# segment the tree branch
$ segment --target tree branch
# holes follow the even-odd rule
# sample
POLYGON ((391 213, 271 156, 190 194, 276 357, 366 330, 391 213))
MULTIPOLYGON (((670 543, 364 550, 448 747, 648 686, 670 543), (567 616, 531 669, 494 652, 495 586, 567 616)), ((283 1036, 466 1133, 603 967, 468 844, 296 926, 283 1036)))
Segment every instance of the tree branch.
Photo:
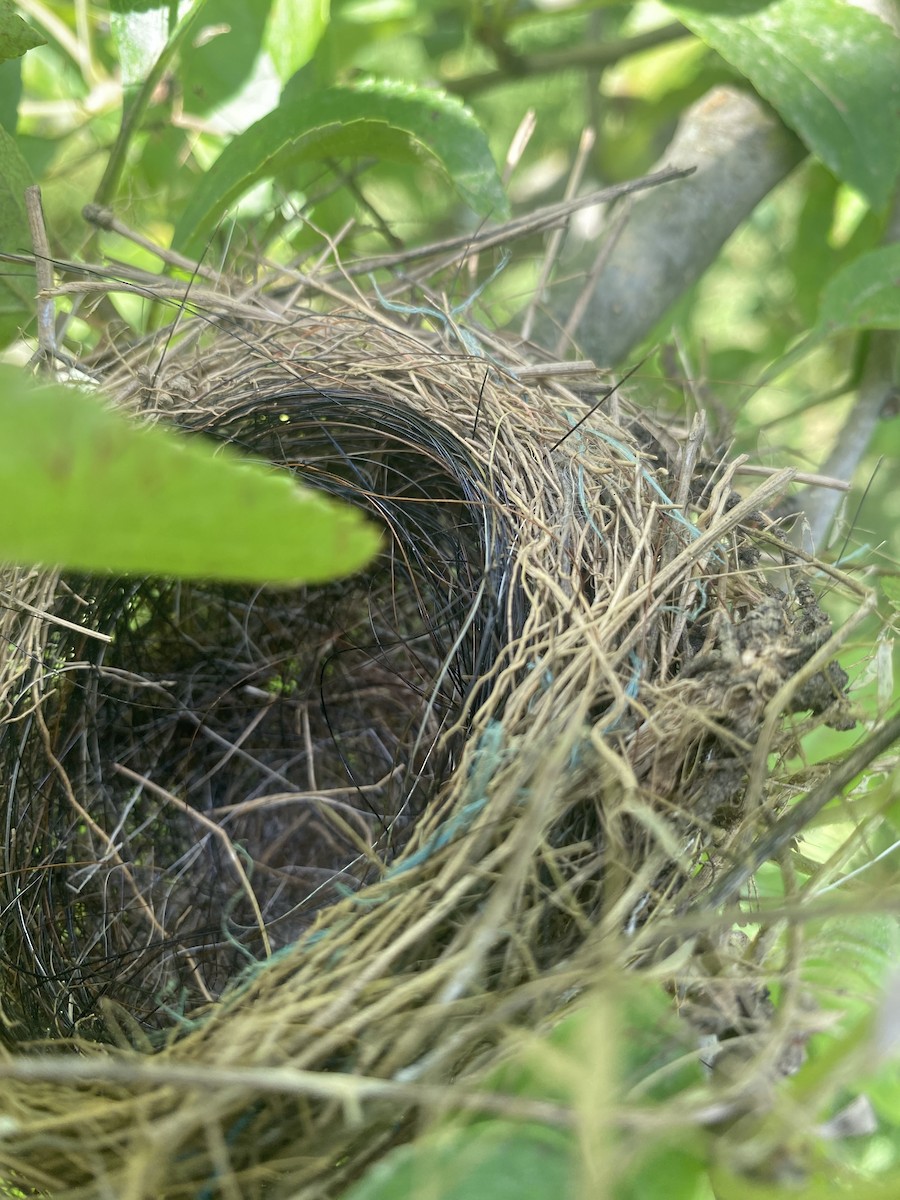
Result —
MULTIPOLYGON (((649 332, 669 308, 704 273, 734 230, 749 216, 760 200, 804 158, 806 151, 797 138, 757 98, 731 87, 716 87, 686 112, 661 162, 666 165, 695 166, 697 171, 690 177, 634 198, 629 220, 595 282, 578 331, 579 350, 599 364, 616 365, 649 332)), ((565 327, 581 285, 558 285, 551 300, 551 314, 556 330, 565 327)), ((582 263, 596 254, 596 247, 583 245, 576 252, 582 263)), ((541 339, 552 346, 555 331, 544 329, 541 339)), ((571 252, 566 261, 569 275, 577 273, 571 252)))
POLYGON ((525 78, 577 69, 604 69, 627 57, 692 35, 684 26, 674 23, 629 38, 588 45, 575 46, 543 54, 520 56, 511 51, 504 53, 502 66, 492 70, 454 80, 442 80, 445 89, 466 99, 491 88, 525 78))

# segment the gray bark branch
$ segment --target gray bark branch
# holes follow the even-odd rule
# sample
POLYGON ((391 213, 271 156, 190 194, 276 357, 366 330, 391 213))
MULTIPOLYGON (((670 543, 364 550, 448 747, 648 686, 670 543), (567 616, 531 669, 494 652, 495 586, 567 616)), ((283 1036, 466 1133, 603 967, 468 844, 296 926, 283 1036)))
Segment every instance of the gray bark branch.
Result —
MULTIPOLYGON (((580 351, 599 364, 614 365, 620 362, 717 257, 725 241, 750 214, 762 198, 802 160, 806 152, 799 140, 755 97, 731 87, 717 87, 685 113, 660 165, 698 168, 692 176, 634 198, 629 218, 595 281, 575 336, 580 351)), ((552 318, 556 331, 566 326, 581 285, 558 285, 551 298, 552 318)), ((597 247, 580 247, 580 258, 593 257, 597 247)), ((553 344, 556 332, 545 328, 541 340, 553 344)), ((571 254, 564 265, 572 272, 571 254)))

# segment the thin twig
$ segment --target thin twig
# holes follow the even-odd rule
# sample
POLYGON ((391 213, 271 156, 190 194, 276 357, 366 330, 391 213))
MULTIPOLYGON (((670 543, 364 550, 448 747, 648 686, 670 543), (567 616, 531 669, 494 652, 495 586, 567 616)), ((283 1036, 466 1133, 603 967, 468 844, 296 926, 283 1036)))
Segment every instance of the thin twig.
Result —
POLYGON ((595 257, 594 262, 582 288, 572 305, 563 328, 557 340, 556 353, 561 356, 569 346, 574 344, 577 331, 587 312, 598 280, 606 266, 628 222, 631 212, 631 203, 627 198, 610 223, 606 237, 595 257))
POLYGON ((842 793, 847 786, 900 737, 900 712, 885 722, 845 759, 837 764, 828 776, 783 815, 742 854, 741 859, 716 881, 712 888, 697 899, 696 906, 704 909, 715 908, 731 899, 765 863, 801 833, 827 803, 842 793))
POLYGON ((42 610, 31 605, 19 597, 6 593, 0 593, 0 601, 10 606, 15 605, 41 620, 63 627, 86 637, 109 644, 113 641, 112 637, 89 628, 69 621, 57 615, 42 610))
POLYGON ((554 227, 578 211, 667 183, 686 178, 694 173, 694 167, 680 168, 668 167, 640 178, 613 185, 572 199, 547 205, 528 214, 497 225, 491 225, 478 232, 459 235, 395 254, 375 256, 342 266, 341 271, 332 273, 326 280, 352 275, 364 274, 383 268, 395 268, 404 264, 445 255, 454 261, 461 251, 478 251, 506 244, 517 238, 541 232, 554 227))
POLYGON ((610 375, 610 369, 605 367, 599 367, 590 360, 572 361, 563 361, 540 364, 533 366, 516 368, 516 378, 521 381, 536 382, 552 378, 567 378, 594 375, 610 375))
MULTIPOLYGON (((797 472, 794 477, 794 483, 826 488, 845 492, 849 491, 851 485, 847 482, 834 476, 809 473, 797 472)), ((760 476, 770 476, 776 474, 780 469, 762 465, 741 464, 735 470, 736 474, 760 476)))
POLYGON ((120 129, 95 196, 95 203, 102 207, 108 205, 115 195, 133 137, 137 131, 145 112, 158 85, 179 47, 196 24, 205 9, 206 0, 195 0, 172 34, 137 91, 124 106, 120 129))
POLYGON ((536 114, 534 108, 529 108, 521 120, 513 137, 506 155, 502 177, 504 186, 508 185, 510 179, 522 157, 528 144, 536 129, 536 114))
POLYGON ((221 275, 213 268, 206 266, 171 249, 164 248, 132 229, 117 218, 112 209, 91 203, 84 206, 82 216, 89 223, 97 227, 114 233, 149 251, 167 265, 208 279, 217 284, 221 283, 221 275))
POLYGON ((25 189, 25 206, 32 240, 37 287, 37 323, 39 348, 36 357, 49 363, 55 358, 57 351, 55 324, 55 304, 51 294, 53 287, 53 273, 51 253, 43 213, 40 186, 32 185, 25 189))
MULTIPOLYGON (((567 227, 567 223, 554 230, 549 239, 540 275, 522 322, 521 335, 524 340, 530 339, 538 304, 544 293, 560 251, 567 227)), ((582 131, 576 155, 563 198, 567 201, 573 199, 581 184, 587 162, 596 140, 596 133, 591 127, 582 131)))

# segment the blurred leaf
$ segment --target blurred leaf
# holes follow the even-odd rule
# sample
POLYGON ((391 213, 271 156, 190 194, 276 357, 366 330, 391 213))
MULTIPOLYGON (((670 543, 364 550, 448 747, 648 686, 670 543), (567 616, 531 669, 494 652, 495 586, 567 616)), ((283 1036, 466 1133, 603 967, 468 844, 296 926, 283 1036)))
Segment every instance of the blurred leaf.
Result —
POLYGON ((900 1128, 900 1063, 896 1059, 886 1064, 873 1076, 862 1081, 865 1094, 871 1102, 878 1116, 900 1128))
POLYGON ((22 93, 21 62, 18 58, 0 62, 0 124, 11 134, 15 134, 18 121, 18 108, 22 93))
MULTIPOLYGON (((31 238, 24 201, 24 191, 32 182, 28 167, 21 155, 15 139, 0 125, 0 250, 13 253, 29 252, 31 248, 31 238)), ((0 276, 0 313, 28 315, 33 311, 36 286, 33 268, 20 264, 4 263, 0 276)))
POLYGON ((741 72, 811 149, 835 174, 864 193, 875 208, 886 204, 900 172, 900 40, 880 19, 843 0, 777 0, 764 4, 751 0, 726 5, 705 0, 668 5, 679 19, 741 72))
POLYGON ((72 569, 275 582, 307 582, 333 578, 359 569, 377 549, 379 536, 359 511, 297 485, 292 477, 195 438, 181 438, 161 428, 140 426, 79 391, 57 385, 37 387, 18 369, 4 365, 0 370, 0 507, 7 515, 0 530, 0 559, 20 563, 55 563, 72 569))
POLYGON ((199 251, 213 224, 223 216, 231 204, 259 180, 276 175, 283 167, 322 157, 372 155, 394 161, 415 161, 420 154, 428 154, 442 167, 462 197, 479 213, 502 218, 508 211, 507 200, 483 131, 468 108, 440 91, 372 79, 351 87, 337 87, 313 94, 288 89, 279 107, 231 141, 198 186, 175 228, 174 244, 189 253, 199 251))
POLYGON ((665 1196, 665 1200, 695 1200, 707 1176, 707 1156, 701 1138, 682 1137, 682 1145, 666 1145, 664 1137, 648 1139, 647 1152, 617 1183, 614 1192, 615 1200, 645 1200, 653 1196, 665 1196), (697 1142, 696 1150, 689 1147, 692 1140, 697 1142))
POLYGON ((823 290, 816 327, 822 333, 827 334, 846 329, 900 329, 900 243, 884 246, 861 256, 834 274, 823 290))
POLYGON ((30 49, 46 44, 46 40, 35 29, 16 13, 12 0, 0 0, 0 61, 18 58, 30 49))
POLYGON ((802 964, 802 978, 815 993, 816 1000, 825 1007, 839 1009, 852 1019, 863 1016, 879 998, 889 975, 900 959, 900 924, 894 914, 872 914, 834 918, 809 926, 810 951, 802 964))
POLYGON ((782 1186, 768 1180, 763 1182, 755 1181, 744 1175, 734 1175, 722 1168, 715 1168, 710 1171, 714 1194, 717 1200, 809 1200, 873 1200, 895 1200, 900 1193, 900 1172, 892 1171, 884 1174, 877 1180, 867 1179, 855 1173, 850 1179, 846 1170, 842 1172, 836 1163, 826 1159, 819 1170, 805 1177, 801 1187, 794 1183, 787 1183, 782 1186))
POLYGON ((481 1200, 562 1200, 575 1194, 577 1167, 574 1142, 567 1135, 547 1127, 494 1120, 428 1135, 392 1152, 372 1167, 364 1178, 344 1194, 343 1200, 481 1200))
POLYGON ((603 1074, 614 1080, 609 1087, 617 1087, 632 1102, 660 1102, 702 1081, 702 1069, 689 1030, 674 1010, 672 999, 660 985, 618 979, 614 990, 593 991, 580 1006, 562 1017, 545 1035, 528 1037, 485 1081, 485 1086, 500 1092, 571 1103, 583 1089, 586 1071, 591 1079, 603 1074))
POLYGON ((263 43, 273 62, 280 79, 286 81, 311 59, 328 26, 330 15, 330 0, 274 0, 269 16, 263 43))
POLYGON ((793 301, 808 326, 814 322, 818 308, 820 294, 835 266, 835 253, 828 250, 837 195, 841 185, 835 176, 819 162, 809 162, 804 169, 803 205, 798 218, 793 244, 786 258, 786 263, 793 273, 795 284, 793 301))

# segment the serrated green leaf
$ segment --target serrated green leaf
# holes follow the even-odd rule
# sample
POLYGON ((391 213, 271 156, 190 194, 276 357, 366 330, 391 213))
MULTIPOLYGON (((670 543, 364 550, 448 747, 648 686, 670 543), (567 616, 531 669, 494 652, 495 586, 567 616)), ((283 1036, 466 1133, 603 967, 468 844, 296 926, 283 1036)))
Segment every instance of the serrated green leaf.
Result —
POLYGON ((159 427, 144 427, 103 406, 95 397, 57 385, 35 386, 19 369, 0 365, 0 510, 7 514, 0 528, 0 561, 58 564, 70 569, 278 583, 315 582, 350 573, 364 564, 378 548, 379 535, 359 511, 297 484, 291 475, 245 459, 199 438, 179 436, 159 427))
POLYGON ((743 3, 726 5, 706 0, 668 5, 681 21, 746 76, 808 147, 839 177, 862 192, 876 209, 888 201, 900 172, 900 41, 890 28, 873 15, 843 0, 772 0, 771 4, 743 3))
POLYGON ((891 244, 864 254, 835 273, 823 290, 816 327, 825 334, 848 329, 900 329, 900 244, 891 244))
POLYGON ((188 254, 200 251, 214 223, 222 217, 232 203, 263 178, 276 176, 281 167, 337 155, 374 155, 392 161, 411 161, 424 154, 441 166, 461 196, 480 214, 502 217, 508 212, 507 200, 484 134, 472 113, 457 100, 440 91, 374 79, 348 87, 336 87, 312 94, 288 88, 279 107, 233 139, 199 184, 176 227, 173 243, 188 254))
POLYGON ((548 1200, 552 1197, 566 1198, 575 1194, 577 1171, 574 1140, 559 1131, 535 1124, 525 1125, 496 1120, 428 1135, 387 1155, 344 1195, 344 1200, 458 1200, 548 1200))
POLYGON ((30 49, 46 44, 46 40, 30 25, 17 14, 12 0, 0 0, 0 61, 18 58, 30 49))

